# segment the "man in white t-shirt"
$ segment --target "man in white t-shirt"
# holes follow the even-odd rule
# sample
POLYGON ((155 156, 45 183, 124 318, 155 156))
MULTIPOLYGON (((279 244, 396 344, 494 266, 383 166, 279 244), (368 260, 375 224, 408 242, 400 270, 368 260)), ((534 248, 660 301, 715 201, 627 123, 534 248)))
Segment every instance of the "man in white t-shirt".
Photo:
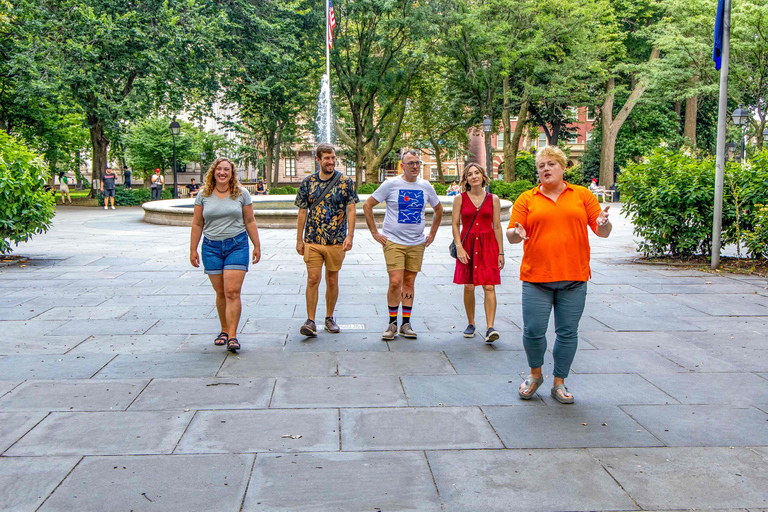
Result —
POLYGON ((442 217, 443 209, 436 193, 430 182, 419 177, 421 169, 421 162, 418 153, 412 149, 403 153, 401 158, 403 171, 402 175, 388 179, 368 198, 363 207, 368 227, 375 240, 382 244, 389 277, 389 285, 387 296, 389 311, 389 325, 382 335, 382 340, 392 340, 397 334, 397 320, 399 307, 402 302, 402 321, 400 332, 405 338, 416 338, 417 334, 413 331, 410 321, 414 297, 414 281, 421 268, 425 248, 433 242, 442 217), (382 230, 383 234, 378 231, 373 216, 373 207, 381 202, 386 202, 386 212, 382 230), (429 235, 424 236, 426 203, 433 207, 434 215, 429 235))

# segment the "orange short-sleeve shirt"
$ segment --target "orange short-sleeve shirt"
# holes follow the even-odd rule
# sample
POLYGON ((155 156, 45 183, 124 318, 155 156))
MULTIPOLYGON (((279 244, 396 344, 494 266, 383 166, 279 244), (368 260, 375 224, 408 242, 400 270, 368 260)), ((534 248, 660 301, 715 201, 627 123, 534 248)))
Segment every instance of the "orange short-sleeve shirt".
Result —
POLYGON ((601 212, 600 204, 594 194, 584 187, 566 183, 566 188, 555 203, 540 192, 538 187, 525 192, 515 201, 508 228, 513 228, 516 222, 523 226, 529 239, 523 242, 524 253, 520 270, 520 280, 537 283, 564 281, 588 281, 591 276, 590 265, 590 253, 587 226, 596 232, 597 226, 597 219, 601 212))

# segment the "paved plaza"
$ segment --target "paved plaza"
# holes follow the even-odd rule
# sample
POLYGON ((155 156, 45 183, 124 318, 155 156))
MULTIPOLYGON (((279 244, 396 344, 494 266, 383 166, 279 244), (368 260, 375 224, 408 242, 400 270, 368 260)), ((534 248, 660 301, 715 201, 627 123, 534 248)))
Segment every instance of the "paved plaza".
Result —
MULTIPOLYGON (((297 332, 306 317, 304 302, 306 271, 295 249, 295 230, 260 230, 263 258, 245 278, 239 354, 212 345, 218 330, 213 291, 204 273, 188 264, 189 229, 143 224, 141 208, 96 209, 60 207, 51 230, 14 251, 31 259, 23 266, 0 267, 0 511, 413 511, 768 510, 768 282, 762 278, 637 264, 631 225, 619 215, 617 204, 612 210, 614 233, 608 240, 591 236, 593 270, 576 358, 567 383, 577 403, 561 406, 550 397, 552 357, 545 358, 546 383, 531 402, 520 401, 516 391, 528 370, 521 340, 521 286, 517 276, 523 247, 507 245, 496 325, 502 338, 492 345, 461 337, 466 323, 460 286, 452 284, 453 261, 447 252, 451 227, 442 227, 418 278, 412 323, 419 339, 382 342, 380 336, 388 321, 385 264, 380 248, 361 224, 340 275, 340 295, 336 315, 343 333, 307 340, 297 332)), ((481 295, 478 291, 478 331, 485 331, 481 295)), ((325 313, 321 287, 319 318, 325 313)))

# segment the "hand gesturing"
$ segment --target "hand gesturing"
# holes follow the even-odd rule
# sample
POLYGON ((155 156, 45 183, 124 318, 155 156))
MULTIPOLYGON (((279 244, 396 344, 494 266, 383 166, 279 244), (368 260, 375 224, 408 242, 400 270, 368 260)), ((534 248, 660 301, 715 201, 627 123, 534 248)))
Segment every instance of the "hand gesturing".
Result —
POLYGON ((596 221, 597 225, 600 226, 605 225, 608 221, 609 214, 608 211, 610 207, 611 206, 606 206, 598 217, 596 221))

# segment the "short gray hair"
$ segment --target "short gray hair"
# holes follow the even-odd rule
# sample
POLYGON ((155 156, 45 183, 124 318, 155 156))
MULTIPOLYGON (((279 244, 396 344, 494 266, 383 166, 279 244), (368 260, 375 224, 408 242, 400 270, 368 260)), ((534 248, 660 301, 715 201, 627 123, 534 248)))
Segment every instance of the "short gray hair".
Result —
POLYGON ((419 155, 417 151, 413 149, 409 149, 411 150, 404 151, 401 156, 400 160, 404 163, 404 159, 406 156, 407 155, 413 155, 419 158, 419 155))

